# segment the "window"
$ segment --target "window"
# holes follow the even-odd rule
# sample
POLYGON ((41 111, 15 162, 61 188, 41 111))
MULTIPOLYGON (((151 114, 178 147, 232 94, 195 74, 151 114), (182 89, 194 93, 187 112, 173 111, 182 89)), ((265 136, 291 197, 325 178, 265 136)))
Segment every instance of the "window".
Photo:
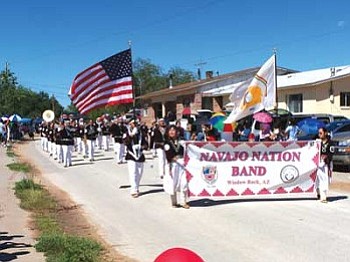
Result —
POLYGON ((350 107, 350 92, 341 92, 340 95, 340 106, 343 107, 350 107))
POLYGON ((336 131, 337 132, 349 132, 350 130, 350 124, 347 124, 343 126, 336 131))
POLYGON ((202 109, 206 109, 213 110, 213 98, 211 97, 202 97, 202 109))
POLYGON ((303 112, 302 101, 303 101, 302 94, 293 94, 288 96, 288 105, 289 111, 291 111, 293 113, 298 113, 303 112))

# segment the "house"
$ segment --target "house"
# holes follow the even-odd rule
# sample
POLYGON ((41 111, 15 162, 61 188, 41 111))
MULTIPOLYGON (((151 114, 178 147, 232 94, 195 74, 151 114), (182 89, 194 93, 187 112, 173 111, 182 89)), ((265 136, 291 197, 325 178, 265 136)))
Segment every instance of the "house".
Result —
MULTIPOLYGON (((141 104, 143 105, 144 113, 142 119, 144 121, 148 124, 155 120, 166 116, 169 111, 176 115, 176 119, 180 119, 185 111, 195 111, 201 109, 209 109, 215 112, 220 112, 229 101, 229 91, 222 95, 218 93, 214 94, 210 90, 220 90, 223 88, 233 86, 238 83, 245 81, 253 77, 257 73, 260 68, 256 67, 218 76, 213 76, 213 72, 211 71, 206 72, 206 78, 202 80, 187 83, 153 92, 137 97, 136 100, 141 100, 141 104)), ((278 75, 284 75, 296 72, 296 71, 280 67, 276 70, 278 75)))
POLYGON ((294 113, 325 113, 337 115, 343 115, 350 118, 350 65, 348 66, 343 66, 293 73, 277 77, 277 84, 278 104, 279 108, 286 109, 294 113))
MULTIPOLYGON (((277 102, 278 108, 285 109, 294 113, 325 113, 337 115, 343 115, 350 118, 350 66, 343 66, 300 72, 294 70, 278 67, 277 72, 277 102)), ((184 110, 190 108, 193 110, 204 109, 209 109, 215 112, 221 111, 225 105, 230 102, 229 97, 235 87, 239 86, 243 82, 253 77, 260 68, 256 67, 214 77, 211 72, 207 72, 206 79, 200 81, 192 82, 146 94, 135 99, 141 99, 144 106, 145 112, 143 119, 148 123, 158 118, 164 117, 170 111, 176 114, 177 119, 181 118, 184 110)))

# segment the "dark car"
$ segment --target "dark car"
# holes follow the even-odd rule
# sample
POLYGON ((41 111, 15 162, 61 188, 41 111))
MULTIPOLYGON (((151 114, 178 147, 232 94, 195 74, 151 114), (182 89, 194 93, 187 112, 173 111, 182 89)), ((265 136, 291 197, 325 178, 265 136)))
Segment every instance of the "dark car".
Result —
POLYGON ((328 127, 331 135, 331 138, 335 145, 335 151, 333 157, 333 164, 336 165, 343 166, 349 170, 350 164, 350 121, 340 121, 343 123, 333 124, 332 128, 329 124, 326 128, 328 127))

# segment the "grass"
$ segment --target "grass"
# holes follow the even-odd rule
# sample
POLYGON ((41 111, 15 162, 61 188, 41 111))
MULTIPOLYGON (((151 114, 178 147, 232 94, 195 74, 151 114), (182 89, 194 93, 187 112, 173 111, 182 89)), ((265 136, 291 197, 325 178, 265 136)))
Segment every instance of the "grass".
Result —
POLYGON ((44 252, 47 256, 47 261, 58 262, 81 262, 79 261, 93 262, 98 261, 98 256, 102 248, 96 241, 89 239, 81 237, 73 236, 62 233, 53 233, 51 234, 45 234, 41 235, 38 242, 35 247, 40 252, 44 252))
POLYGON ((57 205, 56 201, 52 197, 47 190, 40 185, 35 183, 32 179, 24 179, 15 183, 15 194, 21 201, 20 206, 24 209, 29 210, 35 213, 35 223, 40 232, 40 236, 36 245, 35 246, 38 252, 44 252, 48 262, 91 262, 100 261, 100 253, 102 249, 101 245, 95 241, 87 238, 70 235, 64 233, 56 219, 57 205))
POLYGON ((7 148, 6 154, 8 155, 6 156, 13 158, 18 156, 13 152, 12 148, 7 148))
POLYGON ((28 173, 33 169, 29 166, 29 165, 25 163, 20 163, 17 162, 13 163, 7 164, 7 166, 10 170, 19 172, 28 173))

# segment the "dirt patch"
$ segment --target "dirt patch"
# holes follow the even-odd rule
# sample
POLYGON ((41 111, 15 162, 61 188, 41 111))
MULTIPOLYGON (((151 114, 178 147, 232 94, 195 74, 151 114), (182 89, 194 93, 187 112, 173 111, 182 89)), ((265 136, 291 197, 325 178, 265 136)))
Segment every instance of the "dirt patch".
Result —
POLYGON ((350 192, 350 183, 342 182, 332 182, 330 185, 330 190, 335 190, 343 192, 350 192))
MULTIPOLYGON (((104 248, 102 252, 101 260, 108 262, 116 261, 125 262, 136 262, 136 261, 119 253, 98 234, 98 230, 89 222, 87 217, 82 208, 71 200, 68 194, 51 183, 42 175, 41 171, 26 158, 22 153, 20 147, 23 146, 28 146, 26 142, 21 142, 20 145, 15 145, 13 148, 14 152, 18 155, 18 159, 23 163, 27 163, 32 167, 31 178, 40 184, 44 185, 57 202, 57 208, 56 217, 59 224, 63 231, 69 234, 85 237, 88 237, 97 240, 104 248)), ((28 226, 33 232, 34 237, 38 237, 39 233, 35 227, 35 223, 30 222, 28 226)))

